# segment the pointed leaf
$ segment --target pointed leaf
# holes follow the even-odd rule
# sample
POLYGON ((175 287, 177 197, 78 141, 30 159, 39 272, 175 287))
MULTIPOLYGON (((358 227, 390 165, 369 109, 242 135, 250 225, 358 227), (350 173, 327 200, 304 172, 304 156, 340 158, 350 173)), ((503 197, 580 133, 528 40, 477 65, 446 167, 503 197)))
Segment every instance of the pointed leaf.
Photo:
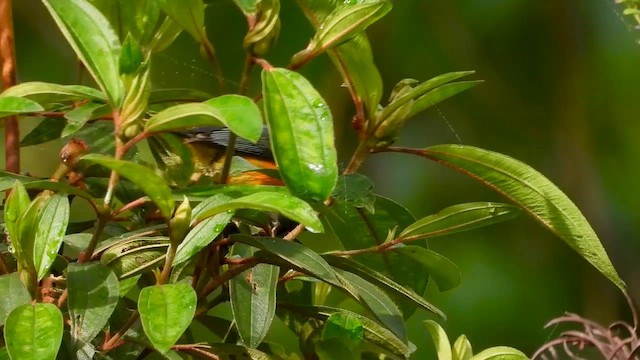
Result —
POLYGON ((103 104, 90 102, 78 107, 66 113, 64 117, 68 120, 68 124, 64 128, 60 135, 63 137, 69 136, 79 130, 90 120, 97 119, 110 113, 109 107, 103 104))
POLYGON ((443 85, 416 99, 407 118, 412 117, 418 113, 455 95, 473 87, 483 82, 481 79, 476 81, 462 81, 443 85))
MULTIPOLYGON (((259 264, 235 277, 229 281, 229 293, 233 318, 241 340, 247 347, 257 348, 267 334, 275 314, 276 298, 276 289, 278 281, 279 268, 273 265, 265 264, 259 264)), ((243 258, 252 256, 256 249, 247 245, 240 243, 234 245, 233 254, 243 258)))
POLYGON ((271 192, 259 192, 235 199, 226 202, 210 208, 194 217, 198 222, 213 215, 221 213, 226 211, 238 209, 252 209, 270 212, 276 212, 303 225, 311 232, 319 232, 323 231, 323 227, 317 215, 310 205, 300 199, 285 193, 271 192))
POLYGON ((4 295, 0 299, 0 326, 4 324, 7 317, 11 311, 21 305, 28 304, 31 300, 29 293, 21 281, 18 272, 13 273, 0 276, 0 293, 4 295))
POLYGON ((459 145, 437 145, 424 150, 424 156, 462 172, 481 182, 505 196, 524 209, 529 215, 563 240, 620 288, 624 289, 626 285, 619 277, 599 239, 584 216, 572 201, 555 185, 540 173, 529 166, 508 156, 476 147, 459 145))
POLYGON ((330 284, 342 286, 334 271, 325 260, 313 251, 302 245, 294 242, 278 238, 272 238, 254 237, 243 235, 235 234, 230 237, 234 241, 249 245, 265 251, 276 256, 284 261, 297 270, 311 275, 330 284))
POLYGON ((28 304, 17 307, 10 313, 6 320, 4 330, 4 337, 7 349, 9 354, 12 359, 28 359, 51 360, 55 360, 62 340, 63 326, 63 318, 59 309, 54 304, 47 304, 39 303, 37 304, 28 304))
POLYGON ((424 266, 427 274, 432 277, 441 292, 452 289, 458 286, 461 281, 461 276, 458 267, 451 261, 445 257, 429 249, 418 246, 409 245, 407 246, 399 246, 394 248, 393 251, 397 253, 402 254, 417 261, 424 266))
POLYGON ((470 360, 473 356, 472 348, 469 341, 465 335, 461 335, 455 342, 452 349, 453 354, 453 360, 470 360))
POLYGON ((138 164, 127 161, 119 160, 99 154, 89 154, 82 157, 81 160, 107 167, 135 184, 156 204, 165 218, 170 218, 174 208, 174 203, 170 189, 161 177, 155 174, 153 170, 138 164))
POLYGON ((162 51, 169 47, 175 40, 179 36, 182 31, 182 27, 177 23, 170 17, 166 17, 160 26, 157 31, 154 32, 149 48, 152 53, 157 53, 162 51))
POLYGON ((0 171, 0 191, 4 191, 11 188, 15 180, 17 180, 27 189, 51 190, 57 192, 63 192, 69 194, 78 196, 87 199, 91 199, 91 195, 84 191, 64 183, 47 180, 25 176, 15 174, 3 171, 0 171))
POLYGON ((273 153, 283 180, 293 194, 302 198, 323 201, 330 195, 337 181, 338 170, 336 150, 334 144, 333 122, 330 110, 320 95, 303 76, 295 72, 280 68, 272 68, 262 70, 264 110, 270 132, 273 153))
POLYGON ((79 264, 73 263, 69 265, 67 272, 67 280, 69 316, 71 323, 71 336, 74 342, 89 342, 95 338, 105 326, 115 308, 119 298, 119 284, 116 275, 107 267, 98 262, 79 264))
POLYGON ((28 99, 24 98, 9 96, 0 96, 0 118, 6 117, 19 114, 37 112, 44 111, 44 108, 38 103, 28 99))
POLYGON ((390 330, 401 340, 407 342, 407 335, 403 315, 398 307, 388 295, 379 288, 358 276, 342 270, 335 270, 343 282, 349 286, 354 288, 358 299, 365 306, 390 330))
POLYGON ((406 228, 400 233, 399 237, 404 239, 408 238, 412 239, 426 237, 432 237, 452 234, 475 229, 515 218, 520 212, 518 208, 514 206, 505 204, 488 202, 476 202, 455 205, 448 207, 433 215, 430 215, 417 221, 406 228))
POLYGON ((438 356, 438 360, 451 360, 453 359, 451 350, 451 346, 446 333, 438 323, 432 320, 428 320, 423 322, 426 329, 429 333, 435 345, 438 356))
POLYGON ((100 87, 107 95, 112 106, 119 106, 124 96, 124 88, 119 76, 119 71, 118 67, 120 50, 119 40, 115 32, 104 15, 86 0, 45 0, 44 3, 62 32, 73 49, 100 87))
POLYGON ((106 101, 106 98, 102 92, 93 88, 80 85, 64 85, 41 82, 25 82, 16 85, 4 91, 0 97, 23 97, 34 101, 40 104, 61 103, 80 100, 106 101))
POLYGON ((65 121, 59 118, 43 118, 41 122, 20 140, 20 146, 23 147, 37 145, 50 141, 60 139, 62 132, 66 125, 65 121))
POLYGON ((172 131, 194 127, 225 126, 242 138, 255 142, 261 137, 263 128, 262 117, 258 108, 250 98, 238 95, 225 95, 200 103, 192 103, 176 105, 159 112, 146 122, 145 131, 150 133, 172 131))
POLYGON ((424 309, 437 315, 446 320, 446 316, 443 312, 427 301, 420 295, 411 289, 397 283, 383 274, 363 265, 356 261, 348 258, 328 254, 321 256, 332 266, 347 271, 362 278, 370 283, 380 287, 389 293, 399 295, 413 302, 424 309))
POLYGON ((497 347, 493 347, 485 350, 472 357, 471 360, 525 360, 529 358, 522 352, 516 349, 504 346, 499 346, 497 347))
POLYGON ((158 267, 165 259, 167 250, 170 242, 167 237, 155 237, 151 238, 141 237, 134 237, 117 243, 109 247, 101 256, 100 261, 112 269, 119 279, 124 279, 158 267))
POLYGON ((11 241, 15 242, 19 241, 19 227, 18 222, 21 217, 29 206, 31 201, 23 184, 19 181, 11 179, 7 183, 7 185, 12 184, 1 190, 12 189, 6 201, 4 208, 4 219, 5 227, 11 241))
POLYGON ((138 302, 138 308, 145 333, 155 348, 162 353, 166 353, 177 341, 190 324, 194 316, 197 303, 197 296, 195 291, 189 284, 181 283, 176 284, 162 285, 157 285, 144 288, 141 290, 138 302))
POLYGON ((202 0, 160 0, 158 3, 162 10, 174 21, 198 41, 199 41, 206 37, 204 30, 204 12, 205 6, 202 0))
MULTIPOLYGON (((226 226, 231 220, 235 212, 233 211, 225 211, 204 220, 196 224, 186 236, 177 249, 176 255, 173 262, 174 266, 184 263, 199 252, 208 245, 224 230, 226 226)), ((204 211, 215 206, 228 202, 232 199, 222 194, 218 194, 200 203, 193 209, 192 218, 193 220, 204 211)))
POLYGON ((36 272, 38 273, 38 281, 48 274, 50 268, 54 261, 62 243, 68 225, 70 208, 67 196, 62 194, 55 194, 46 201, 43 208, 40 210, 37 230, 35 235, 33 259, 36 272))

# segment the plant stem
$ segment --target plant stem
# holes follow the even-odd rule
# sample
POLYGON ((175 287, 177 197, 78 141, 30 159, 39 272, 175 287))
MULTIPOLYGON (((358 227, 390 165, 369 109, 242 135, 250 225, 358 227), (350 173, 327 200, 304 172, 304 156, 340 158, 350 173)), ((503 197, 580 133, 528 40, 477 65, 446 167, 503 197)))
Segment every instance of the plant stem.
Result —
MULTIPOLYGON (((11 7, 11 0, 0 0, 0 52, 2 91, 16 84, 16 65, 14 39, 13 21, 11 7)), ((15 173, 20 173, 20 140, 18 120, 16 116, 12 116, 3 120, 6 126, 5 131, 5 146, 6 170, 15 173)))
POLYGON ((89 261, 92 257, 98 242, 101 237, 105 227, 111 215, 102 214, 98 214, 95 231, 86 250, 79 259, 79 263, 83 263, 89 261))
POLYGON ((172 267, 173 261, 175 257, 177 249, 177 245, 175 247, 172 240, 167 251, 167 255, 165 259, 165 263, 161 274, 156 284, 160 285, 165 284, 168 280, 170 276, 172 267))
POLYGON ((254 258, 254 261, 248 262, 231 268, 225 272, 215 279, 211 279, 204 289, 200 296, 201 300, 205 298, 212 292, 227 281, 258 264, 258 260, 254 258))
POLYGON ((118 343, 124 334, 128 331, 131 326, 133 326, 140 316, 138 311, 136 310, 129 318, 124 325, 120 328, 116 334, 115 334, 107 341, 101 346, 101 351, 107 352, 111 350, 119 345, 118 343))
POLYGON ((203 32, 200 36, 200 42, 205 52, 207 59, 211 63, 213 72, 219 85, 219 92, 222 94, 226 93, 226 87, 224 79, 220 65, 216 55, 215 49, 212 43, 211 43, 203 32))
POLYGON ((365 160, 367 156, 371 153, 371 149, 368 147, 366 138, 360 140, 358 146, 355 151, 347 167, 344 171, 344 175, 352 173, 357 172, 365 160))

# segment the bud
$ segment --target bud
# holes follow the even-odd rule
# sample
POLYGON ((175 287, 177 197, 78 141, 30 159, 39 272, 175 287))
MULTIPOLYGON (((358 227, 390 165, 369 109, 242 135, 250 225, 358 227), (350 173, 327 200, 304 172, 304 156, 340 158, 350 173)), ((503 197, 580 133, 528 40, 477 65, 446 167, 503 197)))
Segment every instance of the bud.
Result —
POLYGON ((170 221, 170 228, 172 245, 177 246, 183 240, 187 233, 189 229, 191 221, 192 211, 188 198, 185 195, 183 201, 177 208, 173 217, 170 221))

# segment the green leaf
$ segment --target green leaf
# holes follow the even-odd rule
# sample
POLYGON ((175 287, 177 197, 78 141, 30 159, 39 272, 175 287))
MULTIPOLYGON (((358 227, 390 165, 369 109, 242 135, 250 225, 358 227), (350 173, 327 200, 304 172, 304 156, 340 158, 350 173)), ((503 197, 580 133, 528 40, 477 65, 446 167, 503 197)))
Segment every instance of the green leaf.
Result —
POLYGON ((109 247, 101 256, 100 261, 105 265, 109 266, 120 279, 124 279, 150 270, 159 266, 165 258, 169 243, 169 239, 165 237, 154 237, 150 238, 142 237, 133 237, 117 243, 109 247))
POLYGON ((71 336, 74 342, 87 343, 94 339, 106 325, 119 299, 119 284, 116 275, 107 267, 97 262, 81 264, 70 263, 67 272, 67 280, 69 316, 71 323, 71 336))
MULTIPOLYGON (((208 245, 224 230, 226 226, 231 220, 235 212, 233 211, 226 211, 205 219, 195 225, 192 229, 186 236, 182 243, 178 246, 175 258, 173 262, 174 266, 186 262, 208 245)), ((222 194, 218 194, 200 203, 193 209, 192 218, 194 219, 204 211, 215 206, 226 203, 232 199, 222 194)))
MULTIPOLYGON (((11 192, 6 201, 4 208, 4 221, 7 232, 12 242, 19 242, 19 219, 25 212, 29 206, 31 201, 23 184, 19 181, 12 179, 8 179, 11 186, 1 189, 4 190, 11 188, 11 192)), ((20 247, 15 251, 19 251, 20 247)))
MULTIPOLYGON (((14 254, 18 263, 18 268, 28 272, 30 277, 36 277, 37 275, 34 263, 34 245, 36 233, 38 229, 38 220, 39 210, 42 205, 44 198, 43 196, 38 196, 33 200, 23 212, 18 220, 17 225, 18 234, 12 238, 12 245, 14 248, 14 254)), ((28 287, 30 282, 27 282, 23 279, 28 287)), ((34 283, 38 279, 33 279, 34 283)))
POLYGON ((132 76, 139 70, 145 60, 145 56, 141 47, 137 40, 129 33, 123 42, 119 60, 119 73, 122 75, 127 75, 132 76))
POLYGON ((252 209, 270 212, 276 212, 303 225, 311 232, 319 232, 323 231, 323 226, 312 207, 302 200, 285 193, 269 192, 266 191, 252 194, 225 202, 210 208, 194 217, 198 222, 210 216, 227 211, 239 209, 252 209))
POLYGON ((452 351, 453 360, 470 360, 473 356, 472 348, 470 342, 464 334, 458 337, 453 346, 452 351))
POLYGON ((625 283, 619 277, 599 239, 584 216, 572 201, 555 185, 540 173, 524 163, 505 155, 475 147, 459 145, 438 145, 424 149, 424 156, 464 173, 488 186, 511 200, 533 218, 562 239, 583 257, 621 289, 626 287, 625 283))
POLYGON ((476 202, 472 203, 459 204, 448 207, 433 215, 430 215, 415 222, 403 230, 398 237, 404 239, 410 238, 413 239, 446 235, 467 231, 494 224, 512 219, 519 215, 520 211, 517 207, 505 204, 488 202, 476 202))
POLYGON ((499 346, 497 347, 493 347, 485 350, 472 357, 471 360, 525 360, 529 358, 526 355, 520 351, 516 349, 504 346, 499 346))
POLYGON ((259 2, 260 4, 260 0, 234 0, 234 2, 239 9, 247 16, 257 13, 257 9, 259 2))
POLYGON ((340 313, 334 313, 326 321, 322 330, 321 339, 315 345, 317 354, 320 360, 347 359, 357 360, 361 358, 360 346, 364 338, 364 327, 360 319, 350 314, 340 313))
POLYGON ((214 344, 209 344, 210 348, 208 349, 211 353, 220 358, 220 360, 233 360, 237 359, 248 360, 279 360, 282 358, 275 356, 257 350, 238 345, 221 343, 216 343, 214 344))
POLYGON ((186 195, 190 200, 197 201, 201 201, 217 194, 225 194, 232 197, 240 197, 262 192, 276 192, 285 195, 290 195, 286 187, 281 186, 259 185, 202 185, 198 186, 194 186, 184 189, 176 189, 173 196, 177 196, 177 199, 181 199, 182 195, 186 195))
POLYGON ((10 96, 6 96, 2 95, 4 96, 0 96, 0 118, 6 117, 19 114, 37 112, 44 111, 44 108, 38 103, 28 99, 24 98, 10 96))
POLYGON ((47 180, 42 180, 38 178, 34 178, 15 174, 3 171, 0 171, 0 191, 4 191, 11 188, 15 180, 17 180, 27 189, 51 190, 57 192, 63 192, 72 195, 76 195, 86 199, 91 199, 91 196, 86 192, 77 188, 64 183, 47 180))
POLYGON ((345 204, 349 204, 357 208, 361 208, 365 209, 371 213, 375 212, 374 202, 376 198, 373 192, 373 182, 363 174, 355 173, 343 175, 338 177, 337 183, 331 196, 334 198, 339 199, 345 204))
POLYGON ((295 72, 280 68, 272 68, 262 70, 264 110, 270 132, 272 148, 282 178, 287 186, 294 195, 313 200, 323 201, 330 195, 337 181, 338 170, 336 150, 334 144, 333 122, 330 110, 320 95, 303 76, 295 72))
MULTIPOLYGON (((241 340, 247 347, 256 348, 262 342, 268 331, 275 315, 276 299, 276 289, 278 281, 279 268, 273 265, 265 264, 259 264, 254 267, 233 278, 229 282, 229 293, 233 318, 241 340)), ((234 245, 233 254, 244 258, 252 256, 256 249, 247 245, 240 243, 234 245)))
POLYGON ((347 310, 322 306, 303 306, 290 304, 278 303, 278 311, 285 311, 301 315, 305 320, 310 318, 325 321, 332 315, 338 313, 353 316, 361 322, 364 328, 364 339, 369 345, 373 346, 376 353, 391 354, 404 359, 410 357, 410 351, 408 345, 399 339, 390 331, 376 322, 362 315, 347 310))
POLYGON ((424 309, 437 315, 446 320, 446 315, 440 310, 428 302, 420 295, 411 289, 399 284, 378 271, 365 266, 358 262, 348 258, 327 254, 322 256, 330 265, 358 276, 371 283, 384 289, 389 293, 401 296, 413 302, 424 309))
POLYGON ((81 160, 107 167, 135 184, 158 206, 162 215, 166 218, 170 217, 174 208, 174 203, 170 189, 166 184, 162 178, 155 174, 153 170, 138 164, 127 161, 119 160, 99 154, 89 154, 81 157, 81 160))
POLYGON ((464 81, 443 85, 416 99, 411 108, 411 110, 407 117, 408 118, 415 116, 418 113, 453 96, 477 85, 483 82, 482 80, 478 80, 474 81, 464 81))
POLYGON ((401 340, 407 342, 407 335, 403 315, 398 307, 388 295, 379 288, 358 276, 342 270, 336 270, 346 289, 353 295, 366 307, 390 330, 401 340))
POLYGON ((253 142, 258 141, 263 131, 262 117, 258 108, 251 99, 243 96, 230 94, 217 97, 201 103, 192 103, 175 105, 160 112, 149 119, 145 125, 145 131, 149 133, 172 131, 188 128, 214 126, 225 126, 239 136, 253 142))
POLYGON ((54 261, 62 243, 68 225, 70 208, 68 199, 66 194, 55 194, 48 199, 39 213, 37 230, 35 236, 33 257, 34 265, 39 281, 48 273, 50 268, 54 261))
POLYGON ((182 31, 182 27, 177 23, 169 17, 166 17, 158 29, 158 30, 153 33, 153 38, 150 43, 149 48, 152 53, 157 53, 162 51, 169 47, 182 31))
POLYGON ((432 320, 428 320, 423 322, 426 329, 429 333, 435 345, 438 356, 438 360, 451 360, 453 359, 451 350, 451 346, 446 333, 438 323, 432 320))
POLYGON ((106 105, 98 103, 89 102, 78 107, 66 113, 65 117, 68 121, 67 125, 64 128, 59 136, 65 137, 69 136, 79 130, 90 120, 97 119, 110 113, 110 108, 106 105))
POLYGON ((103 93, 93 88, 80 85, 64 85, 41 82, 25 82, 16 85, 4 91, 0 97, 21 97, 26 98, 41 104, 61 103, 82 100, 107 101, 103 93))
POLYGON ((23 147, 37 145, 50 141, 60 139, 62 132, 66 125, 64 120, 57 118, 43 118, 37 126, 33 128, 30 132, 21 139, 20 146, 23 147))
POLYGON ((44 3, 67 40, 87 69, 107 96, 113 107, 118 107, 124 96, 124 88, 119 76, 119 66, 120 46, 118 37, 106 18, 89 2, 85 0, 45 0, 44 3))
POLYGON ((406 246, 399 246, 394 248, 392 252, 402 254, 417 261, 425 267, 426 273, 433 278, 440 291, 444 291, 452 289, 458 286, 461 281, 461 276, 458 267, 451 261, 445 257, 431 250, 419 246, 410 245, 406 246))
POLYGON ((51 360, 55 360, 62 340, 63 330, 63 318, 59 309, 54 304, 47 304, 39 303, 21 305, 13 310, 6 319, 4 330, 4 337, 7 349, 9 354, 12 359, 28 359, 51 360))
MULTIPOLYGON (((416 220, 405 207, 386 198, 377 196, 374 205, 375 211, 372 213, 337 200, 331 207, 318 207, 328 229, 329 227, 346 250, 369 248, 384 243, 390 233, 401 230, 416 220)), ((361 254, 352 258, 369 268, 374 269, 401 285, 413 290, 418 294, 423 294, 427 288, 428 277, 424 275, 424 267, 419 262, 398 253, 388 252, 361 254)), ((401 307, 405 316, 410 316, 416 308, 415 302, 406 300, 404 296, 398 297, 393 297, 401 307)), ((426 241, 419 240, 418 244, 426 246, 426 241)))
POLYGON ((302 245, 294 242, 278 238, 254 237, 239 234, 235 234, 230 237, 234 241, 252 246, 265 251, 276 256, 297 270, 313 276, 330 284, 342 286, 335 273, 331 267, 323 258, 313 251, 302 245))
POLYGON ((161 9, 174 21, 198 41, 200 41, 206 37, 204 26, 204 12, 205 6, 203 0, 159 0, 158 3, 161 9))
POLYGON ((13 273, 0 276, 0 293, 5 294, 0 299, 0 326, 4 324, 10 312, 21 305, 28 304, 31 300, 29 293, 21 281, 18 272, 13 273))
POLYGON ((184 88, 180 88, 176 89, 153 89, 150 94, 149 100, 149 104, 153 104, 171 102, 202 102, 212 98, 211 94, 196 89, 184 88))
POLYGON ((141 290, 138 302, 138 308, 145 333, 155 348, 162 353, 166 353, 177 341, 190 324, 194 316, 197 303, 197 296, 195 291, 189 284, 181 283, 176 284, 162 285, 157 285, 144 288, 141 290))

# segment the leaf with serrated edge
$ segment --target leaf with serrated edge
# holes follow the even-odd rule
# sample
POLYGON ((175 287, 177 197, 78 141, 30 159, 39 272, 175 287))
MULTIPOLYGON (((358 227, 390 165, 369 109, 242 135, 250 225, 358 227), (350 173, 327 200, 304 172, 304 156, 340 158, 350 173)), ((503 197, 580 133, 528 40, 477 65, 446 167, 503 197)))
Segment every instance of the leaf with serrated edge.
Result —
POLYGON ((552 232, 557 235, 621 289, 626 287, 625 282, 619 277, 599 239, 589 223, 573 202, 555 185, 543 175, 525 163, 499 153, 467 145, 436 145, 423 150, 424 156, 468 175, 493 189, 511 200, 528 214, 552 232))

